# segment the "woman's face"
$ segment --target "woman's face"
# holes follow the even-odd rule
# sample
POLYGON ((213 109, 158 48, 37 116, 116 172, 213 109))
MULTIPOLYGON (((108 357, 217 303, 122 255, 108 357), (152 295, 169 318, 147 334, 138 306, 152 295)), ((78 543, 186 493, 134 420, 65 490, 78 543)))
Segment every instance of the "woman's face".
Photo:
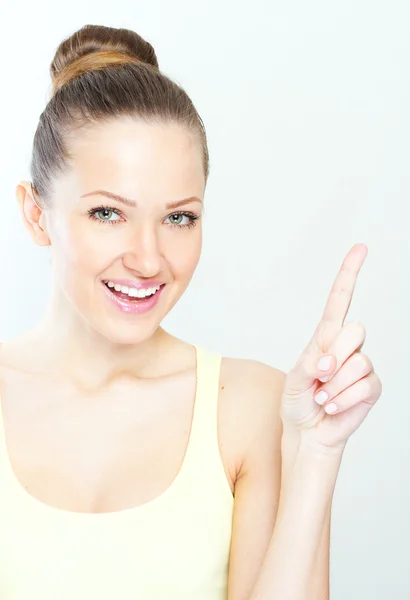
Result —
POLYGON ((148 124, 124 117, 92 128, 71 139, 68 146, 73 157, 73 167, 68 174, 57 178, 53 190, 53 203, 46 218, 48 235, 50 239, 56 292, 71 309, 75 309, 88 325, 113 341, 121 343, 139 343, 150 337, 187 288, 200 258, 202 239, 201 219, 205 188, 203 165, 199 141, 179 124, 148 124), (132 296, 117 303, 112 295, 120 296, 103 282, 125 280, 144 284, 154 280, 164 284, 153 307, 142 312, 142 302, 132 296), (98 189, 133 201, 135 206, 128 205, 115 198, 97 194, 98 189), (174 209, 166 205, 184 201, 174 209))

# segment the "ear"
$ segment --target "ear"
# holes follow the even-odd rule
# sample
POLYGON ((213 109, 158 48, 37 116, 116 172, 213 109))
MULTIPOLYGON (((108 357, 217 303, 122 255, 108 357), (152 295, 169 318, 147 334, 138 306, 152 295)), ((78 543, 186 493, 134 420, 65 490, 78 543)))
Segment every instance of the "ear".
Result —
POLYGON ((35 193, 30 182, 25 181, 21 181, 16 188, 16 196, 22 215, 24 225, 29 232, 32 239, 37 245, 44 246, 52 245, 46 229, 46 221, 44 212, 37 204, 38 200, 32 195, 35 193))

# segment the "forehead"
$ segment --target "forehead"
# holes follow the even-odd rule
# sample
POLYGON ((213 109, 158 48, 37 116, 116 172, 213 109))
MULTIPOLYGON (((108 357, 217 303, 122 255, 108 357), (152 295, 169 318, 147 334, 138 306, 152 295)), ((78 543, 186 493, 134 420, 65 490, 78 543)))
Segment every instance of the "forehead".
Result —
POLYGON ((197 195, 202 193, 205 184, 201 149, 199 137, 179 123, 148 123, 127 117, 93 125, 69 139, 69 147, 72 157, 73 175, 78 185, 84 192, 97 187, 120 193, 132 198, 141 195, 158 192, 161 196, 179 194, 197 195))

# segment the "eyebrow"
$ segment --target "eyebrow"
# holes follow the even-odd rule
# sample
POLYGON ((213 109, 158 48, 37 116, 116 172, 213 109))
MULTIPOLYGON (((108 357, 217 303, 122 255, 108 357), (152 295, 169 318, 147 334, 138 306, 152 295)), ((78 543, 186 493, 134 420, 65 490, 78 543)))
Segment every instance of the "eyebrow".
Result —
MULTIPOLYGON (((126 198, 114 193, 103 190, 96 190, 85 194, 81 196, 81 198, 93 195, 102 195, 131 207, 137 207, 137 203, 134 201, 126 198)), ((202 203, 201 199, 195 196, 193 196, 188 198, 166 204, 166 209, 172 209, 189 203, 195 201, 202 203)))

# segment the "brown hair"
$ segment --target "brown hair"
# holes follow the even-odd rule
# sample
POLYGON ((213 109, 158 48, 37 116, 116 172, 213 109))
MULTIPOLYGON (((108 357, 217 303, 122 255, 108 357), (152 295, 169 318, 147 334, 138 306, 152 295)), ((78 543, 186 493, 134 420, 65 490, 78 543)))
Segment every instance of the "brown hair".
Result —
POLYGON ((204 166, 205 183, 209 174, 209 158, 205 128, 202 120, 184 89, 160 72, 154 48, 134 31, 94 25, 86 25, 58 45, 50 70, 53 84, 53 94, 40 118, 34 137, 30 170, 32 182, 43 207, 49 206, 52 193, 52 178, 66 171, 72 158, 68 150, 70 137, 95 124, 119 116, 128 116, 151 122, 180 123, 199 136, 204 166))

